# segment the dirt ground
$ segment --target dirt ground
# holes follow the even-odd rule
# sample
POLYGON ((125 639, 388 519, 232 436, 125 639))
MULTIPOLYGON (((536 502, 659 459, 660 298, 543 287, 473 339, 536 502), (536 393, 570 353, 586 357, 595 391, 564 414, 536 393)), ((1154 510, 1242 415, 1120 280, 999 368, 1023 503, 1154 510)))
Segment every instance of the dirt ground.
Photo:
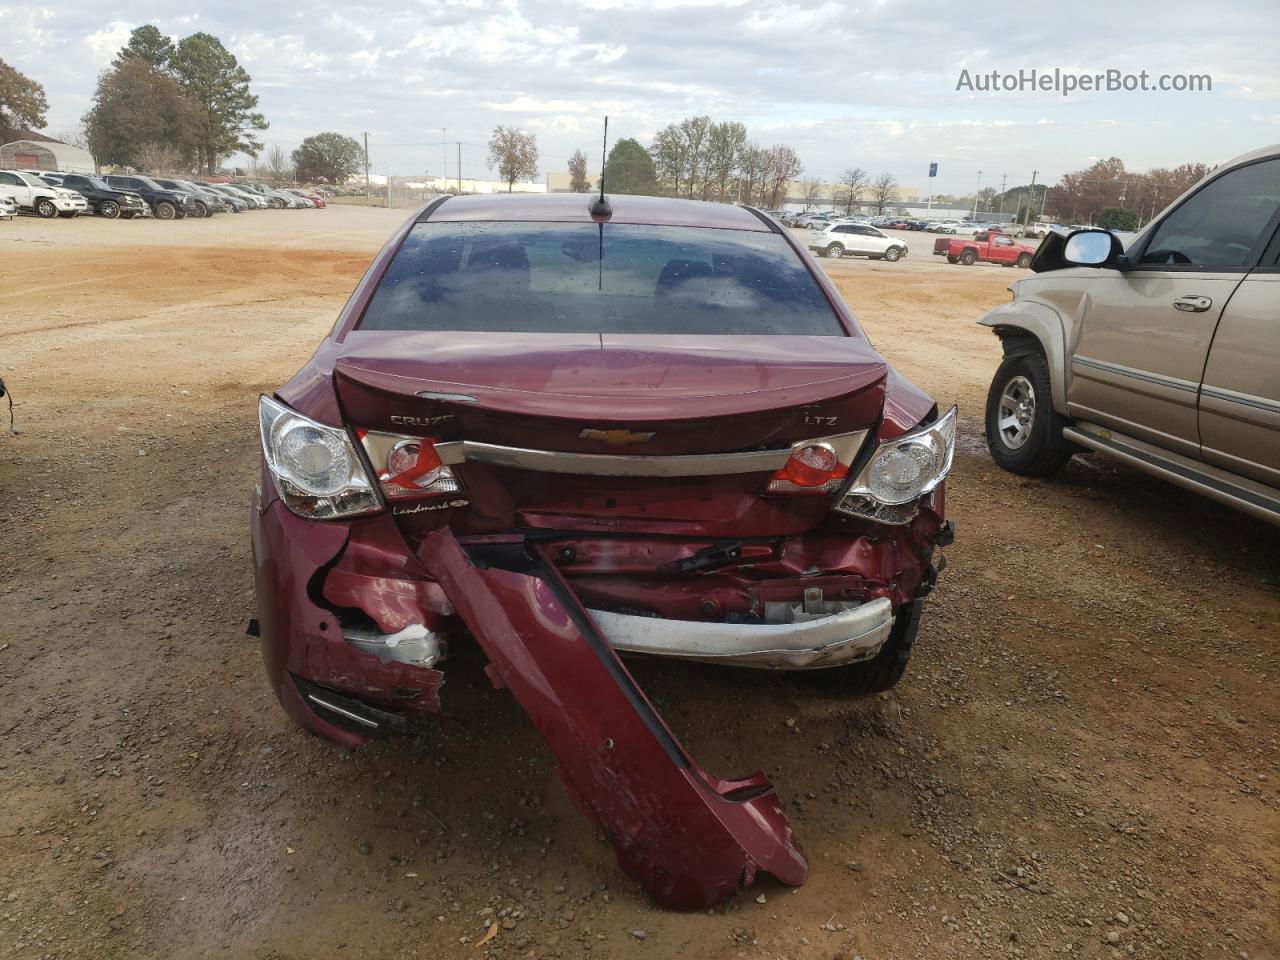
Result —
POLYGON ((507 694, 489 687, 474 656, 447 665, 450 720, 350 756, 293 728, 268 691, 246 621, 254 614, 246 510, 258 463, 254 396, 281 383, 304 361, 401 212, 334 207, 323 211, 267 211, 181 223, 31 220, 0 224, 0 371, 14 392, 19 436, 0 436, 0 957, 45 958, 686 958, 1280 958, 1280 532, 1110 462, 1080 458, 1052 482, 1020 479, 994 468, 981 441, 981 409, 999 345, 974 319, 1004 297, 1015 270, 934 261, 926 235, 903 263, 825 262, 886 357, 945 404, 960 403, 964 430, 947 501, 959 533, 924 620, 913 668, 895 691, 869 700, 829 701, 782 677, 680 664, 641 664, 636 676, 705 767, 725 776, 765 768, 778 788, 812 866, 805 888, 754 887, 717 910, 685 916, 660 912, 617 870, 612 853, 564 797, 550 755, 507 694))

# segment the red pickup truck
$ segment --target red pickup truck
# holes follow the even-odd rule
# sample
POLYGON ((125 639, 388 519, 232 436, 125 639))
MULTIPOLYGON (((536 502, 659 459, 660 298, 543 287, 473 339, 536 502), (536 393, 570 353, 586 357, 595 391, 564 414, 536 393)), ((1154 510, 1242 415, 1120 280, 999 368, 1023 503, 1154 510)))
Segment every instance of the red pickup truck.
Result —
POLYGON ((1005 233, 993 230, 979 233, 971 238, 943 237, 936 241, 933 251, 934 255, 945 255, 949 263, 973 264, 979 260, 1024 268, 1029 266, 1037 248, 1021 243, 1005 233))

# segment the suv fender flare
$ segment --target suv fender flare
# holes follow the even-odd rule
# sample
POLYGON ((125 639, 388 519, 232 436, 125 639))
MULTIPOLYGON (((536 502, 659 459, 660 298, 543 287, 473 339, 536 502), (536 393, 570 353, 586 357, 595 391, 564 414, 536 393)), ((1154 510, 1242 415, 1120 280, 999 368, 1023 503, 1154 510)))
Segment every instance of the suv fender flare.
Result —
POLYGON ((1044 304, 1028 300, 1021 300, 994 308, 982 317, 977 323, 991 328, 1002 341, 1005 357, 1028 352, 1038 347, 1045 355, 1051 379, 1053 408, 1061 415, 1067 416, 1067 382, 1068 370, 1065 326, 1059 313, 1044 304))

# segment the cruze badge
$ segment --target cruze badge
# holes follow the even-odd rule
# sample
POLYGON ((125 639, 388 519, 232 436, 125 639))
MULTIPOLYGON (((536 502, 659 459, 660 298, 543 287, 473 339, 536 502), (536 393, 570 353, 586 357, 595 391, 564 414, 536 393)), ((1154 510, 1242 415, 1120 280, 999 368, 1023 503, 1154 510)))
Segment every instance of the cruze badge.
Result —
POLYGON ((626 446, 646 442, 655 436, 655 432, 635 432, 623 429, 615 430, 589 429, 582 430, 579 435, 580 439, 594 440, 616 447, 626 446))
POLYGON ((453 419, 453 415, 442 415, 430 417, 423 417, 404 415, 392 415, 388 418, 392 424, 425 427, 429 427, 450 419, 453 419))

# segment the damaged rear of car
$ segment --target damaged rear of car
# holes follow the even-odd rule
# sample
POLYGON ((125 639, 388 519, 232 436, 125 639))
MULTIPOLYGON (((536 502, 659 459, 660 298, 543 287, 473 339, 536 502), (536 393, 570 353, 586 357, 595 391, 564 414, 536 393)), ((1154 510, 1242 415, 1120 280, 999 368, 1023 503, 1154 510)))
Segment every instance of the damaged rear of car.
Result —
POLYGON ((950 466, 957 420, 886 366, 820 270, 774 222, 743 207, 625 196, 602 208, 575 194, 451 198, 431 204, 397 233, 371 266, 333 330, 304 369, 260 406, 264 471, 252 513, 259 613, 268 674, 285 708, 305 728, 349 746, 439 712, 449 644, 478 642, 495 685, 509 688, 557 755, 567 790, 614 843, 621 866, 664 906, 690 910, 716 902, 761 871, 798 885, 808 869, 766 777, 722 780, 690 759, 632 680, 618 653, 682 658, 803 674, 828 690, 852 694, 885 690, 902 676, 949 531, 942 482, 950 466))

